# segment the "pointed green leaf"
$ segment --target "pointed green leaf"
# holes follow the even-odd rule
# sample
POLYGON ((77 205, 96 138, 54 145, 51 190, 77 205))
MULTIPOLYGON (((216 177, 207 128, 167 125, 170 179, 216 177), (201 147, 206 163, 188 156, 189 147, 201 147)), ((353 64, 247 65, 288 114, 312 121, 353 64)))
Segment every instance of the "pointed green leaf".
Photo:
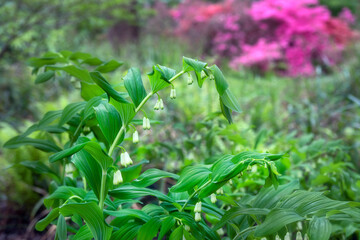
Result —
POLYGON ((130 103, 125 99, 125 95, 127 94, 117 92, 106 80, 99 72, 90 72, 90 75, 93 81, 99 86, 107 93, 109 97, 111 97, 115 100, 122 103, 130 103))
POLYGON ((207 65, 207 63, 199 61, 199 60, 189 58, 184 56, 183 59, 183 71, 187 72, 190 71, 195 71, 199 73, 201 73, 207 65))
POLYGON ((93 191, 98 198, 99 198, 101 186, 101 182, 102 172, 100 164, 88 153, 84 150, 78 152, 73 156, 71 161, 85 178, 87 183, 93 191))
POLYGON ((182 192, 186 191, 191 190, 197 185, 199 185, 199 186, 207 181, 211 172, 208 168, 200 165, 195 165, 197 166, 190 166, 184 169, 181 175, 180 176, 179 180, 176 185, 175 185, 169 190, 172 192, 182 192))
POLYGON ((59 216, 59 209, 57 208, 53 208, 47 216, 38 222, 37 223, 35 226, 35 229, 38 231, 42 231, 54 220, 59 216))
POLYGON ((64 216, 60 215, 58 219, 58 220, 56 228, 56 232, 55 237, 56 238, 60 240, 66 240, 67 238, 67 229, 66 222, 64 216))
POLYGON ((36 139, 25 137, 17 136, 13 138, 12 138, 3 145, 4 148, 9 148, 11 149, 18 148, 24 145, 29 145, 34 147, 45 152, 56 152, 61 151, 61 148, 59 147, 54 143, 48 140, 40 139, 36 139))
POLYGON ((163 238, 171 229, 175 224, 176 222, 175 218, 171 216, 166 217, 163 221, 162 220, 161 227, 158 239, 163 239, 163 238))
POLYGON ((100 72, 102 73, 106 73, 111 72, 115 70, 124 64, 122 63, 124 62, 119 62, 115 60, 111 60, 107 62, 106 62, 101 65, 97 67, 96 68, 95 70, 100 72))
POLYGON ((142 82, 140 69, 136 68, 130 68, 127 74, 124 78, 124 83, 125 87, 134 103, 136 107, 140 104, 147 94, 142 82))
POLYGON ((170 85, 170 81, 169 80, 176 75, 176 71, 172 69, 159 65, 155 65, 157 66, 153 66, 153 68, 152 72, 148 74, 150 81, 151 88, 153 93, 155 93, 164 88, 170 85))
POLYGON ((143 173, 135 180, 131 184, 137 187, 147 187, 153 184, 159 180, 163 178, 172 178, 176 180, 180 177, 179 176, 175 174, 164 171, 157 169, 148 169, 143 173))
POLYGON ((35 83, 38 84, 45 82, 49 80, 55 76, 55 72, 53 71, 48 71, 38 74, 35 80, 35 83))
POLYGON ((144 188, 132 186, 128 184, 125 184, 120 187, 117 188, 110 191, 109 190, 109 195, 115 197, 119 199, 132 199, 141 197, 146 196, 154 196, 161 200, 170 202, 174 202, 171 198, 160 192, 159 191, 146 188, 144 188))
POLYGON ((73 237, 71 240, 89 240, 93 239, 93 236, 90 230, 87 225, 85 225, 81 227, 73 237))
POLYGON ((85 221, 87 225, 91 231, 93 235, 96 240, 107 240, 111 238, 112 228, 108 226, 105 222, 104 217, 102 212, 95 202, 89 202, 87 203, 73 203, 67 204, 59 208, 60 213, 65 216, 70 216, 76 213, 80 215, 85 221))
POLYGON ((183 240, 183 230, 184 230, 182 225, 181 225, 175 229, 171 234, 169 240, 183 240))
POLYGON ((60 179, 58 175, 51 169, 43 163, 39 161, 22 161, 24 162, 20 162, 19 164, 28 168, 34 172, 41 174, 47 174, 51 176, 51 177, 57 181, 60 181, 60 179))
POLYGON ((96 107, 94 107, 96 117, 99 124, 99 126, 106 139, 110 145, 113 143, 122 125, 121 119, 119 114, 115 108, 115 107, 108 103, 104 102, 103 102, 96 107))
POLYGON ((328 219, 327 219, 323 217, 320 218, 316 217, 312 217, 314 218, 310 221, 309 226, 308 232, 310 239, 323 240, 328 240, 330 237, 332 232, 332 228, 331 224, 328 219))
POLYGON ((214 65, 210 67, 210 68, 214 76, 216 87, 217 90, 220 96, 221 97, 225 92, 227 88, 228 90, 228 85, 223 74, 219 68, 215 65, 214 65))
POLYGON ((60 186, 51 194, 47 197, 45 198, 44 203, 44 204, 47 208, 52 207, 56 199, 57 200, 67 200, 71 197, 76 196, 82 199, 85 197, 86 193, 84 189, 74 187, 66 186, 60 186))
POLYGON ((133 118, 135 115, 135 108, 133 104, 129 104, 121 103, 111 100, 110 101, 110 102, 116 109, 119 112, 121 120, 123 123, 123 125, 127 125, 133 118))
POLYGON ((220 97, 221 100, 224 105, 233 111, 238 112, 238 113, 242 112, 242 111, 238 103, 238 101, 235 96, 231 93, 230 89, 226 89, 222 95, 220 97))
POLYGON ((300 221, 304 220, 304 217, 301 216, 297 214, 294 210, 290 209, 272 209, 268 215, 266 217, 265 221, 261 224, 256 227, 255 234, 256 237, 260 237, 265 236, 276 233, 277 232, 282 228, 289 224, 300 221))
POLYGON ((160 228, 161 224, 159 217, 155 217, 151 219, 140 228, 137 236, 137 240, 151 240, 155 237, 157 236, 159 228, 160 228))
POLYGON ((63 111, 61 117, 60 121, 59 122, 59 126, 61 126, 68 122, 69 121, 79 112, 83 110, 86 105, 86 102, 78 102, 76 103, 72 103, 66 106, 63 111))
POLYGON ((72 65, 67 65, 69 66, 47 66, 47 69, 54 70, 62 70, 74 77, 77 78, 82 81, 90 83, 92 82, 88 71, 84 69, 82 69, 76 66, 72 65))

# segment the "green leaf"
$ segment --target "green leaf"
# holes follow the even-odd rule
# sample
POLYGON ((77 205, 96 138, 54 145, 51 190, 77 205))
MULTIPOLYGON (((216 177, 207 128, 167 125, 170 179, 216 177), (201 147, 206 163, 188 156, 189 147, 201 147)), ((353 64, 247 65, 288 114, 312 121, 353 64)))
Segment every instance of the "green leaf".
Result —
POLYGON ((105 222, 104 217, 102 212, 95 202, 89 202, 87 203, 73 203, 67 204, 59 208, 60 213, 65 216, 70 216, 76 213, 80 215, 85 221, 87 225, 91 231, 93 235, 96 240, 109 240, 112 232, 112 227, 107 226, 105 222))
POLYGON ((40 139, 34 139, 26 137, 17 136, 13 138, 12 138, 3 145, 4 148, 15 149, 13 148, 18 148, 24 145, 29 145, 34 147, 45 152, 56 152, 61 151, 61 148, 59 147, 54 143, 48 140, 40 139))
POLYGON ((135 239, 137 234, 138 234, 139 230, 142 227, 136 222, 130 222, 121 226, 118 231, 114 232, 111 238, 111 240, 124 240, 135 239))
POLYGON ((164 171, 157 169, 148 169, 135 180, 131 184, 137 187, 147 187, 153 184, 159 180, 163 178, 172 178, 176 180, 178 180, 179 176, 175 174, 164 171))
POLYGON ((88 59, 92 57, 91 54, 82 52, 77 52, 73 53, 69 55, 69 59, 74 60, 75 60, 82 59, 80 60, 88 59))
POLYGON ((113 143, 122 125, 121 119, 119 114, 115 108, 115 107, 108 103, 104 102, 95 107, 94 108, 96 117, 99 124, 99 126, 106 139, 110 145, 113 143))
POLYGON ((216 87, 217 90, 220 96, 221 97, 225 92, 228 88, 228 85, 223 74, 219 68, 215 65, 214 65, 210 67, 210 68, 214 76, 216 87))
POLYGON ((125 184, 113 190, 109 191, 109 195, 110 195, 119 199, 132 199, 141 197, 146 196, 154 196, 161 200, 170 202, 174 202, 171 198, 160 192, 159 191, 146 188, 143 188, 132 186, 128 184, 125 184))
POLYGON ((119 112, 120 116, 121 119, 124 125, 126 125, 132 120, 135 115, 135 109, 133 104, 129 104, 121 103, 111 100, 110 101, 110 102, 116 109, 119 112))
POLYGON ((24 162, 20 162, 19 164, 28 168, 34 172, 41 174, 46 174, 50 175, 53 179, 59 182, 60 180, 59 176, 51 169, 43 163, 39 161, 22 161, 24 162))
POLYGON ((69 157, 79 151, 83 149, 86 144, 86 142, 84 143, 78 144, 71 147, 72 148, 65 149, 52 155, 49 157, 49 161, 52 163, 67 157, 69 157))
POLYGON ((195 73, 199 87, 201 88, 205 79, 204 80, 201 76, 201 72, 206 69, 205 68, 207 65, 207 63, 203 62, 193 59, 185 57, 183 57, 183 71, 186 72, 191 71, 195 71, 195 73))
POLYGON ((164 88, 170 85, 170 81, 169 80, 176 75, 176 71, 172 69, 159 65, 155 65, 157 66, 153 66, 153 68, 152 72, 148 74, 150 81, 151 88, 153 93, 155 93, 164 88))
POLYGON ((183 59, 183 71, 187 72, 190 71, 195 71, 201 73, 207 65, 207 63, 199 61, 199 60, 189 58, 184 56, 183 59))
POLYGON ((140 175, 143 164, 150 162, 147 160, 142 160, 142 161, 136 164, 126 168, 122 169, 121 172, 123 177, 124 183, 133 181, 135 179, 140 175))
POLYGON ((48 71, 38 74, 35 80, 35 83, 38 84, 45 82, 49 80, 55 76, 55 72, 53 71, 48 71))
POLYGON ((259 208, 249 208, 237 207, 233 207, 225 213, 220 220, 214 227, 214 229, 218 229, 222 227, 230 221, 239 216, 246 215, 267 215, 270 211, 269 209, 259 208))
POLYGON ((117 92, 106 80, 99 72, 90 72, 90 75, 94 82, 104 90, 107 94, 109 98, 111 97, 115 100, 122 103, 130 103, 125 99, 125 95, 127 94, 117 92))
POLYGON ((57 208, 53 208, 47 216, 38 222, 37 223, 35 226, 35 229, 38 231, 42 231, 54 220, 59 216, 59 209, 57 208))
POLYGON ((81 62, 81 64, 86 64, 91 66, 95 66, 103 64, 103 61, 96 57, 91 57, 93 58, 88 58, 81 62))
POLYGON ((238 112, 238 113, 242 112, 242 111, 238 103, 238 101, 235 96, 231 93, 230 89, 226 89, 222 95, 220 97, 222 103, 227 107, 233 111, 238 112))
POLYGON ((91 80, 91 78, 89 72, 86 70, 73 65, 69 65, 67 66, 47 66, 47 69, 54 70, 62 70, 74 77, 79 79, 79 80, 89 83, 93 82, 91 80))
POLYGON ((139 105, 146 96, 147 94, 142 82, 140 69, 136 68, 130 68, 124 78, 124 83, 125 87, 131 98, 136 107, 139 106, 139 105))
POLYGON ((224 117, 228 120, 229 124, 232 124, 233 122, 232 117, 232 113, 230 109, 225 105, 224 104, 222 100, 221 99, 220 97, 220 103, 221 111, 224 117))
POLYGON ((252 206, 256 208, 267 208, 269 209, 274 207, 283 197, 288 195, 292 193, 294 190, 299 188, 299 182, 297 181, 293 181, 287 184, 281 185, 275 190, 275 188, 273 187, 266 188, 262 188, 258 194, 257 194, 252 203, 252 206))
POLYGON ((111 60, 107 62, 106 62, 101 65, 97 67, 96 68, 95 70, 100 72, 102 73, 106 73, 111 72, 115 70, 124 64, 122 63, 124 62, 119 62, 115 60, 111 60))
POLYGON ((66 240, 67 238, 67 229, 66 222, 64 216, 60 215, 58 219, 56 230, 56 234, 55 238, 59 239, 60 240, 66 240))
POLYGON ((101 186, 101 182, 102 172, 101 167, 97 160, 94 159, 90 154, 83 150, 82 150, 73 155, 71 161, 85 178, 87 183, 93 191, 98 198, 99 198, 101 186))
POLYGON ((90 230, 87 225, 85 225, 81 227, 73 237, 71 240, 89 240, 93 239, 93 236, 90 230))
POLYGON ((277 232, 288 224, 304 220, 304 218, 297 214, 294 210, 290 209, 272 209, 268 215, 266 217, 265 221, 261 224, 256 227, 255 234, 256 237, 268 236, 277 232))
POLYGON ((84 120, 88 120, 92 115, 94 112, 94 107, 97 107, 103 100, 104 99, 100 96, 98 96, 90 99, 86 104, 84 108, 83 114, 83 118, 84 120))
POLYGON ((140 228, 137 236, 137 240, 152 240, 155 236, 156 238, 159 229, 161 225, 161 221, 160 221, 159 217, 155 217, 151 219, 140 228))
POLYGON ((79 188, 67 186, 60 186, 51 194, 47 197, 46 197, 44 201, 44 205, 48 208, 54 205, 55 200, 67 200, 71 197, 76 196, 82 199, 85 197, 86 193, 82 188, 79 188))
POLYGON ((171 234, 169 240, 183 240, 183 230, 184 230, 182 225, 181 225, 175 229, 171 234))
POLYGON ((104 210, 104 214, 105 213, 111 216, 120 217, 129 217, 143 220, 144 222, 148 222, 151 218, 149 215, 144 212, 140 210, 134 209, 120 209, 122 210, 114 211, 104 210))
POLYGON ((73 147, 66 149, 51 156, 50 157, 50 162, 54 162, 70 156, 83 149, 85 150, 92 155, 104 170, 108 170, 106 169, 111 165, 113 161, 111 157, 108 156, 97 142, 94 142, 87 140, 87 142, 84 142, 73 146, 73 147))
POLYGON ((37 68, 44 67, 42 66, 48 65, 52 65, 58 63, 67 63, 67 60, 61 57, 47 57, 37 58, 33 57, 33 58, 28 59, 27 64, 32 67, 37 68))
POLYGON ((79 112, 83 110, 87 103, 85 102, 79 102, 75 103, 72 103, 66 106, 62 112, 61 118, 59 122, 59 126, 61 126, 63 125, 69 121, 79 112))
POLYGON ((159 239, 163 239, 163 238, 167 233, 168 232, 170 231, 173 226, 175 226, 176 221, 174 217, 170 216, 167 217, 162 221, 161 226, 160 232, 158 238, 159 239))
POLYGON ((176 185, 175 185, 169 190, 172 192, 182 192, 192 190, 197 185, 199 186, 207 181, 211 172, 208 168, 200 165, 195 165, 197 166, 190 166, 185 168, 181 174, 179 180, 176 185))
POLYGON ((327 219, 323 217, 319 218, 315 216, 311 219, 311 220, 309 224, 308 234, 309 234, 310 239, 323 240, 329 240, 332 232, 332 228, 331 224, 328 219, 327 219))
POLYGON ((103 89, 94 83, 81 82, 81 96, 84 100, 89 101, 93 98, 96 97, 100 96, 107 93, 103 90, 103 89))
POLYGON ((19 136, 24 137, 25 137, 36 131, 40 131, 42 130, 46 131, 50 124, 57 119, 61 117, 62 113, 62 110, 57 110, 59 111, 50 111, 46 113, 45 114, 41 120, 37 123, 28 128, 22 135, 19 136))

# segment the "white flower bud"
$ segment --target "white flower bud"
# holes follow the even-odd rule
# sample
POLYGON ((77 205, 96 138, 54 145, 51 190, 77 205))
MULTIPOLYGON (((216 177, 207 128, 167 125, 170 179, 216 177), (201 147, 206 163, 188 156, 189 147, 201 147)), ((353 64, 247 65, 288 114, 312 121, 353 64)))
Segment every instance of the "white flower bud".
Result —
POLYGON ((184 226, 184 227, 187 232, 189 232, 191 230, 189 226, 187 225, 184 226))
POLYGON ((195 214, 195 221, 197 222, 201 221, 201 213, 197 212, 195 214))
POLYGON ((172 99, 176 99, 176 90, 173 88, 172 87, 170 94, 170 98, 172 99))
POLYGON ((219 188, 216 192, 216 194, 220 195, 224 194, 224 193, 222 188, 219 188))
POLYGON ((113 180, 113 184, 116 185, 117 185, 123 182, 122 174, 121 174, 120 170, 118 170, 114 173, 113 180))
POLYGON ((69 163, 65 165, 65 173, 67 174, 72 173, 76 170, 73 164, 71 163, 69 163))
POLYGON ((291 240, 291 236, 289 232, 287 232, 284 238, 284 240, 291 240))
POLYGON ((277 236, 276 234, 275 239, 276 240, 281 240, 281 239, 278 234, 277 236))
POLYGON ((304 240, 309 240, 309 238, 306 232, 304 235, 304 240))
POLYGON ((266 239, 268 238, 264 237, 259 240, 268 240, 266 239))
POLYGON ((231 185, 233 185, 233 182, 231 178, 229 181, 230 186, 231 185))
POLYGON ((148 117, 146 120, 146 129, 149 130, 151 129, 150 120, 148 117))
POLYGON ((298 231, 296 235, 296 240, 303 240, 302 235, 300 231, 298 231))
POLYGON ((214 75, 211 74, 209 77, 210 80, 215 80, 214 75))
POLYGON ((197 202, 195 206, 194 211, 196 213, 200 213, 201 211, 201 207, 202 203, 201 202, 197 202))
POLYGON ((145 117, 143 117, 143 129, 146 130, 147 128, 147 118, 145 117))
POLYGON ((155 112, 157 110, 159 110, 160 106, 159 108, 160 101, 158 99, 154 107, 155 112))
POLYGON ((160 99, 159 107, 161 111, 162 110, 164 109, 164 104, 162 99, 160 99))
POLYGON ((136 130, 133 134, 133 143, 138 143, 139 141, 139 135, 137 131, 136 130))
POLYGON ((297 222, 297 229, 301 231, 303 229, 302 224, 301 222, 297 222))
POLYGON ((192 85, 193 83, 193 79, 190 73, 191 72, 188 72, 188 76, 187 83, 188 85, 192 85))
POLYGON ((216 198, 216 194, 214 193, 212 193, 210 197, 212 203, 215 204, 217 200, 216 198))
POLYGON ((222 228, 221 228, 217 230, 217 232, 220 236, 224 235, 224 232, 222 228))
POLYGON ((125 153, 121 153, 120 158, 120 164, 125 167, 126 167, 126 157, 125 153))
POLYGON ((124 162, 120 163, 125 167, 129 166, 129 165, 133 164, 133 162, 128 153, 129 152, 125 152, 124 154, 123 152, 123 159, 120 160, 124 162))
POLYGON ((203 71, 201 73, 201 77, 202 79, 207 77, 206 73, 203 71))

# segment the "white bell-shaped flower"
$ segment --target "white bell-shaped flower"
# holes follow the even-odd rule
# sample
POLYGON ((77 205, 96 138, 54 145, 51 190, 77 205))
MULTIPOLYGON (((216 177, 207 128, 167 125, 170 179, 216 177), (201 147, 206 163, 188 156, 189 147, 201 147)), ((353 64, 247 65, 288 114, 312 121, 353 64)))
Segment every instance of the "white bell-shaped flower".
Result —
POLYGON ((138 143, 139 141, 139 135, 137 131, 136 130, 133 134, 133 143, 138 143))
POLYGON ((196 213, 200 213, 201 211, 201 207, 202 203, 201 202, 197 202, 195 206, 194 211, 196 213))
POLYGON ((123 180, 122 175, 120 170, 118 170, 114 173, 113 180, 113 184, 116 185, 117 185, 123 182, 123 180))

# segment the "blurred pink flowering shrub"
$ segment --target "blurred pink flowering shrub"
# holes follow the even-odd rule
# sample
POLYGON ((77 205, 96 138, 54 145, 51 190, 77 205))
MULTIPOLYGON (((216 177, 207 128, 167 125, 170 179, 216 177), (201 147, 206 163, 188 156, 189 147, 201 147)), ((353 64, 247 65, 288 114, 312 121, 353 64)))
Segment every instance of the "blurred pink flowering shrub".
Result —
POLYGON ((230 61, 230 67, 237 69, 241 66, 256 68, 264 71, 270 69, 289 76, 309 76, 314 74, 315 64, 331 66, 341 61, 342 52, 356 34, 348 26, 356 21, 349 9, 344 9, 337 18, 331 16, 330 12, 326 7, 319 5, 317 0, 298 0, 294 1, 284 0, 239 1, 231 0, 225 0, 219 3, 208 3, 197 0, 186 0, 170 12, 177 24, 176 33, 189 39, 191 44, 199 43, 204 46, 203 53, 215 55, 219 57, 227 57, 230 61))

